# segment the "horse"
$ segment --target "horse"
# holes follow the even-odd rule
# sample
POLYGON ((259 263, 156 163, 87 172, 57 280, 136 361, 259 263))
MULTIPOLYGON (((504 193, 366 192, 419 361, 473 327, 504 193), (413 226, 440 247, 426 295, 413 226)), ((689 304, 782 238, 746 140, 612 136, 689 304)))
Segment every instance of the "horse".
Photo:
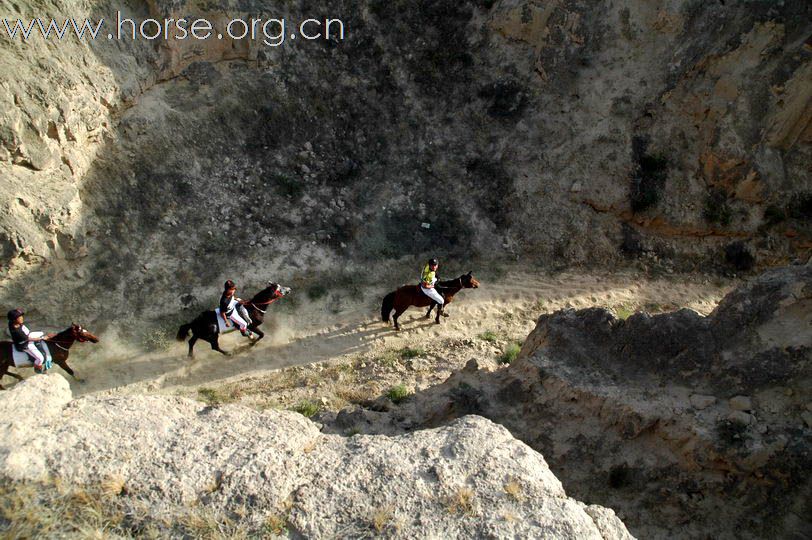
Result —
MULTIPOLYGON (((213 350, 227 356, 231 354, 219 348, 219 332, 217 316, 214 310, 202 312, 193 322, 181 326, 177 335, 177 341, 184 342, 192 330, 192 336, 189 342, 188 358, 194 358, 194 347, 197 341, 201 339, 209 343, 213 350)), ((257 334, 258 338, 252 342, 252 347, 266 336, 258 327, 264 322, 264 316, 270 304, 290 293, 291 289, 269 281, 269 286, 248 301, 241 302, 249 314, 251 321, 248 329, 257 334)))
MULTIPOLYGON (((386 295, 383 300, 381 311, 382 321, 388 323, 394 309, 394 314, 392 318, 396 330, 400 330, 398 319, 410 306, 421 307, 430 306, 425 318, 430 318, 431 311, 436 304, 425 294, 420 289, 420 285, 405 285, 386 295)), ((472 271, 455 279, 436 283, 435 287, 445 299, 445 305, 449 304, 460 290, 467 288, 479 288, 479 283, 472 275, 472 271)), ((439 306, 437 312, 435 323, 440 325, 440 317, 444 315, 444 306, 439 306)))
MULTIPOLYGON (((85 342, 98 343, 100 339, 79 325, 73 323, 69 328, 55 335, 44 340, 49 346, 53 362, 58 365, 74 379, 81 382, 74 372, 67 364, 70 348, 76 342, 84 343, 85 342)), ((20 375, 8 371, 9 368, 14 366, 13 355, 13 343, 9 341, 0 341, 0 381, 5 374, 20 380, 24 380, 20 375)), ((0 390, 5 389, 0 384, 0 390)))

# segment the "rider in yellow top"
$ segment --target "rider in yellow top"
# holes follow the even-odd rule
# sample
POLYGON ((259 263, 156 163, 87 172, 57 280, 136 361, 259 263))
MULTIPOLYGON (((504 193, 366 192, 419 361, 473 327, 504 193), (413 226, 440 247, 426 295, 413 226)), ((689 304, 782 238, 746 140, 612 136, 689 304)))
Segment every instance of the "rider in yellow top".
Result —
POLYGON ((422 292, 435 302, 441 306, 444 305, 444 299, 437 291, 434 286, 437 281, 436 273, 439 265, 437 258, 431 258, 422 271, 420 288, 422 292))

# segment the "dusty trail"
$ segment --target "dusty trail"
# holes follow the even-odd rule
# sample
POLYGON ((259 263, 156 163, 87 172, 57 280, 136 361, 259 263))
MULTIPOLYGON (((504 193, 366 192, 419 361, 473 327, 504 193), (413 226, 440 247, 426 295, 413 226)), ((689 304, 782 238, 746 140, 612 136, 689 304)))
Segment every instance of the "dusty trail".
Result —
POLYGON ((511 271, 498 280, 485 281, 478 290, 464 290, 447 310, 450 316, 439 326, 424 318, 422 310, 412 309, 401 318, 403 330, 398 333, 378 320, 379 301, 385 290, 366 291, 365 299, 333 315, 322 302, 301 305, 294 314, 275 312, 276 330, 256 347, 243 346, 239 335, 226 336, 221 341, 225 349, 237 352, 234 357, 224 357, 209 350, 206 344, 198 344, 196 360, 190 361, 185 357, 186 345, 176 344, 163 353, 144 354, 136 350, 106 348, 89 354, 74 365, 87 382, 72 384, 77 394, 107 391, 132 393, 171 392, 218 383, 289 366, 306 364, 378 350, 430 344, 434 342, 472 338, 488 330, 515 339, 522 339, 532 330, 539 315, 561 309, 606 306, 625 316, 636 310, 656 312, 688 307, 704 314, 711 311, 733 284, 699 275, 672 275, 649 280, 632 270, 614 273, 563 273, 555 275, 534 275, 511 271))

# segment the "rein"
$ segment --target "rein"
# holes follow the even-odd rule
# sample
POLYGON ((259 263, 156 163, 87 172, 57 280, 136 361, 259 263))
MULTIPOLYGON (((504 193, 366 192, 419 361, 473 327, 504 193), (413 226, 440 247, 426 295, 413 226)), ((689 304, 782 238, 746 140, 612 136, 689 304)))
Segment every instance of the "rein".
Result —
POLYGON ((249 304, 262 313, 265 314, 267 310, 262 310, 259 306, 267 307, 268 306, 277 300, 279 299, 275 297, 275 298, 268 299, 270 300, 264 302, 260 302, 250 301, 249 304))
MULTIPOLYGON (((435 289, 451 289, 456 288, 453 286, 452 286, 435 285, 435 289)), ((464 288, 464 286, 462 282, 462 277, 460 277, 456 280, 454 280, 459 282, 459 287, 460 289, 464 288)))

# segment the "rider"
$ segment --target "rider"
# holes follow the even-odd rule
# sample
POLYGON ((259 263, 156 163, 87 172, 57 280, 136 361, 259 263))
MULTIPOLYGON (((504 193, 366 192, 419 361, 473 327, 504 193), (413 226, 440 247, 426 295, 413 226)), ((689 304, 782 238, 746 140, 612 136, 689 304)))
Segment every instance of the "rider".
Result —
POLYGON ((36 373, 44 373, 43 363, 46 361, 44 355, 37 347, 35 343, 42 341, 48 337, 42 332, 31 332, 24 324, 24 309, 13 309, 7 313, 9 331, 15 347, 18 351, 27 353, 34 360, 34 369, 36 373))
POLYGON ((235 296, 236 290, 236 284, 231 280, 227 280, 224 285, 224 291, 219 304, 221 315, 225 322, 226 327, 230 327, 229 319, 235 323, 239 328, 242 335, 252 340, 254 333, 248 330, 247 323, 239 312, 238 307, 242 301, 235 296))
POLYGON ((422 272, 420 285, 421 291, 435 302, 441 306, 443 306, 445 302, 443 297, 438 293, 434 286, 437 280, 436 274, 439 264, 437 258, 432 258, 427 263, 422 272))

